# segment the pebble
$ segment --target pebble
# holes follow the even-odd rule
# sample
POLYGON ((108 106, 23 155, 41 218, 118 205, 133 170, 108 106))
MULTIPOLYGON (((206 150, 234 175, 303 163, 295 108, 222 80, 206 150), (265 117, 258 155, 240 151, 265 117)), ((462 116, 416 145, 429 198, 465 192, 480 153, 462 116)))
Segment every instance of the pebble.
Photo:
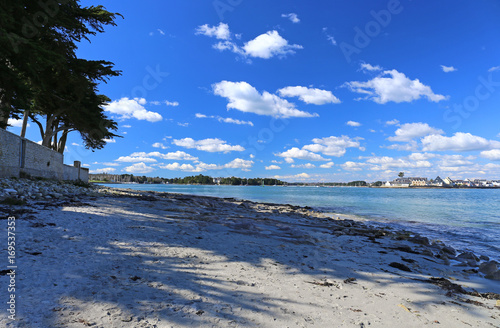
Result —
POLYGON ((87 195, 94 196, 99 194, 98 191, 93 188, 89 188, 78 186, 71 182, 64 182, 52 180, 41 180, 19 179, 14 179, 4 178, 0 180, 0 202, 8 198, 15 198, 21 200, 33 201, 38 200, 60 199, 66 197, 72 197, 80 195, 87 195))
POLYGON ((500 270, 497 270, 496 272, 486 275, 485 278, 495 280, 500 280, 500 270))
POLYGON ((454 256, 456 255, 456 251, 453 247, 449 246, 444 246, 442 249, 443 252, 450 255, 454 256))
POLYGON ((419 236, 415 236, 410 238, 407 240, 416 244, 424 245, 425 246, 429 246, 430 244, 429 239, 427 237, 419 236))
POLYGON ((482 274, 489 275, 495 273, 497 270, 498 272, 498 262, 494 261, 491 261, 483 263, 479 266, 479 272, 484 273, 482 274))
POLYGON ((471 261, 478 262, 481 260, 473 253, 469 251, 459 254, 456 258, 457 260, 467 262, 471 261))

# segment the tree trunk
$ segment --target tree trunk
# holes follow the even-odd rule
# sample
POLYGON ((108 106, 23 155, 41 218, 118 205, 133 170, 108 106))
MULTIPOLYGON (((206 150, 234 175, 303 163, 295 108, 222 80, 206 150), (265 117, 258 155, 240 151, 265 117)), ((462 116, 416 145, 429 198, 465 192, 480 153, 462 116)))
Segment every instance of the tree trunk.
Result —
POLYGON ((47 118, 45 132, 44 137, 43 135, 42 145, 46 147, 51 148, 51 142, 53 134, 54 129, 53 124, 55 117, 54 115, 47 115, 47 118))
POLYGON ((53 136, 53 139, 51 145, 51 149, 55 150, 56 151, 57 151, 58 141, 57 137, 58 138, 57 134, 59 133, 55 132, 53 136))
POLYGON ((66 143, 67 139, 67 136, 69 132, 69 130, 64 130, 64 131, 60 139, 59 140, 58 148, 57 151, 62 154, 64 153, 66 143))
POLYGON ((29 110, 25 110, 23 119, 23 123, 21 132, 20 136, 23 138, 25 138, 26 130, 28 122, 28 120, 30 112, 29 110))

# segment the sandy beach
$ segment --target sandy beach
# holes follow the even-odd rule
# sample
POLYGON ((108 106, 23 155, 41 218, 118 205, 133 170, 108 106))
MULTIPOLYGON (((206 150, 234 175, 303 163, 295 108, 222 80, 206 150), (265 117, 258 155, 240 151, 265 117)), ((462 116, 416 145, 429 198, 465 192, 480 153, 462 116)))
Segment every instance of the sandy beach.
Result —
MULTIPOLYGON (((490 259, 477 257, 477 263, 444 245, 410 233, 369 226, 365 223, 290 205, 262 204, 239 200, 174 194, 102 189, 100 195, 48 201, 36 201, 27 206, 1 206, 2 218, 16 217, 16 321, 9 320, 7 287, 11 277, 6 269, 0 273, 3 309, 0 313, 1 327, 325 327, 500 327, 500 280, 486 279, 478 269, 478 264, 488 263, 490 259)), ((8 220, 0 220, 5 241, 8 220)), ((8 254, 6 243, 2 242, 2 254, 8 254)), ((2 270, 6 267, 6 255, 2 259, 2 270)))

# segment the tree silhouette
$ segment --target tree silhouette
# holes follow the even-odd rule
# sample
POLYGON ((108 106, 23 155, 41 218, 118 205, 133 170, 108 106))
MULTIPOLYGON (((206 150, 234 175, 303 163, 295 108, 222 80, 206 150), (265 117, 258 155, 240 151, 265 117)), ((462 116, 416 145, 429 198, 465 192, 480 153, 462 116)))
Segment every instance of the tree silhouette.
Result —
POLYGON ((81 59, 76 56, 77 43, 85 39, 89 41, 89 36, 104 32, 105 25, 115 25, 115 19, 118 14, 109 12, 102 6, 81 7, 80 0, 71 0, 47 2, 32 0, 18 0, 14 1, 1 1, 0 6, 0 128, 6 128, 8 118, 19 119, 23 112, 25 117, 21 134, 24 135, 28 117, 39 126, 44 146, 63 152, 68 132, 79 131, 87 148, 102 148, 105 143, 103 139, 116 137, 111 131, 116 130, 117 124, 105 116, 102 107, 110 100, 106 96, 98 94, 97 82, 107 82, 110 77, 120 75, 119 71, 113 69, 113 63, 101 60, 89 60, 81 59), (46 122, 44 127, 38 118, 43 118, 46 122))

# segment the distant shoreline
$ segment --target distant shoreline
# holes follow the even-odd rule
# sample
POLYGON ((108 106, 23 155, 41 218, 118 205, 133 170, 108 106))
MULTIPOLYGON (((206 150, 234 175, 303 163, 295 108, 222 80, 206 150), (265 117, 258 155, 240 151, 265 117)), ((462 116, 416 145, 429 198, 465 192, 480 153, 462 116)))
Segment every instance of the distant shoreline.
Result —
MULTIPOLYGON (((406 190, 411 189, 442 189, 446 190, 453 189, 500 189, 500 187, 478 187, 456 186, 452 187, 426 186, 420 186, 398 187, 390 186, 392 187, 378 186, 324 186, 319 184, 317 185, 302 185, 293 184, 289 185, 277 185, 276 187, 310 187, 333 188, 363 188, 386 189, 402 189, 406 190)), ((97 181, 89 181, 89 183, 102 184, 132 185, 167 185, 186 186, 190 185, 209 186, 222 186, 239 187, 243 186, 256 187, 263 187, 260 185, 232 185, 226 184, 222 185, 212 184, 181 184, 171 183, 167 184, 153 183, 140 184, 140 183, 115 182, 97 181)), ((265 185, 265 187, 274 187, 270 185, 265 185)))

